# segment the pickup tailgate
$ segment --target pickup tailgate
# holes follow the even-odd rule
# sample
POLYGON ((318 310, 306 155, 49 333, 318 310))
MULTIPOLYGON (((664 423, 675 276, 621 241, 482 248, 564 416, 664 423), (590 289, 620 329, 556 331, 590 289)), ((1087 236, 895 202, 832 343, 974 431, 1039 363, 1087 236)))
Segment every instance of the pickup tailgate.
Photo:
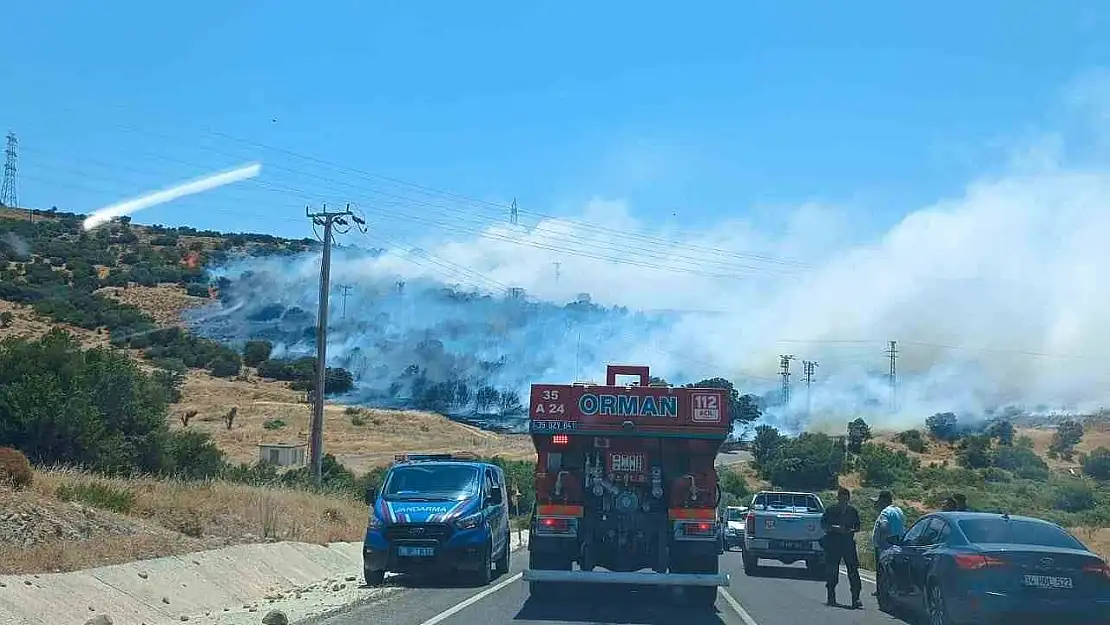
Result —
POLYGON ((759 538, 789 541, 815 541, 820 539, 824 533, 820 526, 821 514, 804 511, 778 510, 753 511, 754 525, 749 533, 751 538, 759 538))

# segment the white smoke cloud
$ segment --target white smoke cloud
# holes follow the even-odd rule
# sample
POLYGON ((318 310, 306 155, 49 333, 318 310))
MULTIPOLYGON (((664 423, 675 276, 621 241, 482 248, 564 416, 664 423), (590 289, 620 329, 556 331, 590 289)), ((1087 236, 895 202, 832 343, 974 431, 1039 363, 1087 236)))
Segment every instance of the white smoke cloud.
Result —
MULTIPOLYGON (((336 282, 383 284, 398 277, 456 282, 491 291, 520 286, 533 299, 562 303, 588 292, 594 302, 645 311, 679 311, 676 321, 638 323, 619 341, 610 330, 587 329, 587 355, 582 357, 572 319, 506 337, 495 348, 532 357, 543 351, 549 358, 515 366, 516 381, 570 381, 570 359, 596 379, 606 363, 645 363, 675 383, 718 375, 734 380, 743 392, 773 393, 778 386, 779 354, 794 354, 791 402, 768 410, 769 419, 790 429, 821 428, 862 415, 878 427, 917 424, 934 411, 978 412, 1013 404, 1030 409, 1093 410, 1110 403, 1110 365, 1101 362, 1110 347, 1107 313, 1110 309, 1110 160, 1093 160, 1085 149, 1081 166, 1071 162, 1063 135, 1047 134, 1015 151, 1005 172, 971 181, 962 193, 910 211, 885 233, 869 237, 874 222, 853 211, 815 203, 791 209, 778 232, 768 233, 751 220, 735 218, 697 230, 658 229, 634 217, 633 208, 621 200, 595 199, 573 218, 546 218, 530 226, 498 225, 469 237, 423 242, 427 255, 393 248, 379 257, 338 260, 332 274, 336 282), (897 409, 891 409, 885 350, 889 340, 899 341, 897 409), (810 394, 800 382, 803 358, 820 363, 810 394)), ((285 300, 299 292, 307 309, 314 300, 316 262, 306 262, 272 274, 285 300)), ((1089 123, 1107 119, 1109 91, 1089 81, 1069 92, 1089 123)), ((438 303, 407 302, 397 316, 431 328, 456 313, 438 303)), ((340 355, 361 344, 350 327, 335 342, 340 355)), ((478 348, 458 337, 452 344, 463 352, 478 348)), ((389 359, 363 344, 370 359, 389 359)))

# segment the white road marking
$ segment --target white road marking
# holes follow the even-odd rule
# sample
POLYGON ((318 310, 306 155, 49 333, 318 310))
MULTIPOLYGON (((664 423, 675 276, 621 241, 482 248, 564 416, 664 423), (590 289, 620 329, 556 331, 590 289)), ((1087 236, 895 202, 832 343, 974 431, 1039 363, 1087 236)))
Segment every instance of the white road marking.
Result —
MULTIPOLYGON (((483 591, 474 595, 450 608, 436 616, 420 624, 422 625, 435 625, 489 596, 512 583, 522 578, 522 571, 483 591)), ((749 625, 757 625, 754 623, 749 623, 749 625)))
MULTIPOLYGON (((865 575, 863 570, 861 568, 860 573, 861 580, 867 582, 871 584, 878 584, 875 578, 868 575, 865 575)), ((840 571, 841 575, 847 576, 847 569, 841 566, 840 571)))
POLYGON ((733 610, 739 615, 746 625, 759 625, 733 596, 732 596, 722 587, 718 587, 718 591, 719 593, 733 610))

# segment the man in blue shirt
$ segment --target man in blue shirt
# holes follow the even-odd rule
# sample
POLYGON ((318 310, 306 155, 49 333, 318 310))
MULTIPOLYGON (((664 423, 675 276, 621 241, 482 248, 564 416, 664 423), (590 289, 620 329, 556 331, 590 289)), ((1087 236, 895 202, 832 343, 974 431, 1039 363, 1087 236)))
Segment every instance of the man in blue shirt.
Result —
POLYGON ((901 537, 905 531, 905 517, 903 511, 893 503, 893 497, 890 490, 882 490, 873 500, 875 508, 878 513, 873 529, 872 540, 876 564, 876 578, 882 578, 882 568, 878 564, 881 553, 890 547, 889 539, 901 537))

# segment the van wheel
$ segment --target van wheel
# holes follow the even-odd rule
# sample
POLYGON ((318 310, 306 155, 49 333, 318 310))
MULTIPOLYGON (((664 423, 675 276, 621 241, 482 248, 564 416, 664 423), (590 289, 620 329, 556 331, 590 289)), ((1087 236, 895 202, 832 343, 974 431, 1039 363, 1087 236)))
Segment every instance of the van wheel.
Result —
POLYGON ((493 566, 492 551, 492 540, 490 546, 485 549, 478 569, 473 576, 474 581, 477 586, 487 586, 492 580, 493 575, 492 570, 493 566))
POLYGON ((502 553, 495 563, 495 572, 498 576, 506 574, 510 568, 511 550, 509 542, 507 540, 502 553))

